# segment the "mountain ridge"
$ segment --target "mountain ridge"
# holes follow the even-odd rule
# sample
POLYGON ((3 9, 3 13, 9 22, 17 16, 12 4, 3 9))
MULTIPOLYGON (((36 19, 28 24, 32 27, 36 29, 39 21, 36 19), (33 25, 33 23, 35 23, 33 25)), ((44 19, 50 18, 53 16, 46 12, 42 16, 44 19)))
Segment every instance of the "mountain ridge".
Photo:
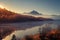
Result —
POLYGON ((40 17, 36 17, 27 15, 23 15, 10 11, 6 9, 0 9, 0 23, 4 23, 5 21, 5 23, 14 22, 20 22, 33 21, 44 21, 48 20, 52 20, 54 19, 40 17))

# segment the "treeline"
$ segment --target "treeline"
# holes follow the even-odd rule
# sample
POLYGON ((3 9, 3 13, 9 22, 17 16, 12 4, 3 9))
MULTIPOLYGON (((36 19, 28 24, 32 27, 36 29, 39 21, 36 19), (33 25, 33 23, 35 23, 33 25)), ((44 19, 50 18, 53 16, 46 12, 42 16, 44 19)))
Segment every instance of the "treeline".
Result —
POLYGON ((4 23, 15 22, 19 22, 32 21, 48 21, 46 20, 50 21, 48 20, 54 20, 49 18, 36 17, 25 15, 18 14, 14 12, 9 11, 5 9, 1 9, 0 7, 0 23, 4 23))

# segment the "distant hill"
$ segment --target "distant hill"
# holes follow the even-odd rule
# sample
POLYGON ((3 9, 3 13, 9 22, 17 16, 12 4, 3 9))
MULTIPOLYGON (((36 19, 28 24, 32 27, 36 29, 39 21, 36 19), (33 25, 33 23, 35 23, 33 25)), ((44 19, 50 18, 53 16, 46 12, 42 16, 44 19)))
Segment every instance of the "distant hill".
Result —
MULTIPOLYGON (((19 22, 32 21, 44 21, 48 20, 52 20, 54 19, 47 18, 37 17, 25 15, 18 14, 14 12, 12 12, 6 9, 1 9, 0 7, 0 23, 4 23, 15 22, 19 22)), ((31 12, 32 13, 35 11, 31 12)))

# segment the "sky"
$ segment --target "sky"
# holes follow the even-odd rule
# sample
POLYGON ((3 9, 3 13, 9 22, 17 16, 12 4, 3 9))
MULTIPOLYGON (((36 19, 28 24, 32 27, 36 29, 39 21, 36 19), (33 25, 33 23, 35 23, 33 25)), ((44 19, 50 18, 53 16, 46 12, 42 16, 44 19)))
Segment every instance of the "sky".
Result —
POLYGON ((60 15, 60 0, 0 0, 0 5, 4 6, 6 8, 9 10, 13 11, 14 12, 20 13, 29 12, 33 10, 35 10, 39 12, 40 13, 48 15, 60 15))

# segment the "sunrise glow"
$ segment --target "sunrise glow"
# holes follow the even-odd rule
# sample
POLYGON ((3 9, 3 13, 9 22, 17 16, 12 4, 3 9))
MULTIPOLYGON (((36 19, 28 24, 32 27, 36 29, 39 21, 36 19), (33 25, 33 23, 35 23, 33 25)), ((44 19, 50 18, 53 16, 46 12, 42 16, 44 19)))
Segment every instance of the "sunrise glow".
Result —
POLYGON ((0 7, 0 8, 4 9, 5 7, 4 8, 1 4, 0 7))

